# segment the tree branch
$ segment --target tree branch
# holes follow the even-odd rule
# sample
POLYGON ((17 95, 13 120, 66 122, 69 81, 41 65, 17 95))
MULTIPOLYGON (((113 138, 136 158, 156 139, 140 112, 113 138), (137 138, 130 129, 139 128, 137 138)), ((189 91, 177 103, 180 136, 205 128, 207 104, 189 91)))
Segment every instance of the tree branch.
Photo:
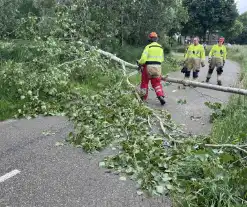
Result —
POLYGON ((238 149, 238 150, 246 153, 247 155, 247 151, 245 149, 241 149, 243 148, 247 146, 247 145, 240 145, 226 144, 217 144, 219 145, 215 144, 207 144, 203 145, 206 147, 221 148, 226 148, 226 147, 230 148, 234 148, 238 149))

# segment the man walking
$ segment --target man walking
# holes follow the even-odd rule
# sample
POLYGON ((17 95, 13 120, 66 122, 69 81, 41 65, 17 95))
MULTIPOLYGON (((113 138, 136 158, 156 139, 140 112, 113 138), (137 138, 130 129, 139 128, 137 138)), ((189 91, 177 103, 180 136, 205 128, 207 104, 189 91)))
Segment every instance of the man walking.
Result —
POLYGON ((184 60, 185 66, 181 72, 185 74, 184 76, 185 80, 189 80, 190 78, 191 71, 193 71, 193 78, 196 82, 197 81, 200 69, 200 64, 203 68, 205 65, 205 52, 204 47, 200 44, 199 43, 199 38, 197 37, 196 36, 193 40, 193 44, 190 45, 186 53, 185 58, 185 62, 184 60))
POLYGON ((223 72, 223 68, 225 64, 227 53, 226 46, 225 48, 224 43, 225 39, 222 37, 218 39, 218 44, 214 45, 211 50, 209 54, 209 68, 206 80, 206 82, 210 82, 209 81, 211 77, 215 67, 216 67, 217 75, 217 83, 218 85, 222 85, 221 76, 223 72))
POLYGON ((145 48, 142 54, 141 59, 137 62, 144 67, 142 67, 141 89, 142 96, 142 100, 146 100, 148 96, 148 88, 149 80, 151 80, 152 87, 153 87, 158 98, 162 106, 166 103, 164 98, 164 94, 161 82, 161 75, 162 71, 161 68, 161 64, 164 60, 164 56, 163 49, 161 45, 157 43, 158 39, 158 35, 154 32, 149 33, 149 40, 148 38, 149 43, 145 48))

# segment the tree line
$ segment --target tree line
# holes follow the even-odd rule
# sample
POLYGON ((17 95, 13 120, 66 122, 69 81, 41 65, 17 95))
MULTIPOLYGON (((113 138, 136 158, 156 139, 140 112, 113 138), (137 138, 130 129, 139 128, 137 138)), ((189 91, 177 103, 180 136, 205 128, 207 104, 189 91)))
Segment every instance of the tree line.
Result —
POLYGON ((64 29, 68 28, 67 34, 63 34, 63 38, 77 38, 101 47, 119 48, 126 44, 129 45, 144 45, 147 35, 151 31, 156 31, 159 35, 162 41, 166 41, 175 34, 190 35, 197 35, 204 39, 206 38, 206 34, 218 31, 229 40, 239 43, 245 43, 246 35, 247 31, 246 27, 247 23, 247 18, 245 14, 239 16, 236 5, 234 0, 153 0, 142 0, 138 1, 134 0, 34 0, 17 0, 13 1, 5 0, 0 0, 0 6, 1 10, 0 17, 0 38, 30 39, 37 35, 44 37, 48 36, 55 30, 57 36, 61 37, 59 33, 59 28, 56 32, 57 25, 62 22, 64 29), (35 31, 26 31, 25 29, 27 24, 33 24, 35 31), (67 20, 66 24, 61 19, 67 20))

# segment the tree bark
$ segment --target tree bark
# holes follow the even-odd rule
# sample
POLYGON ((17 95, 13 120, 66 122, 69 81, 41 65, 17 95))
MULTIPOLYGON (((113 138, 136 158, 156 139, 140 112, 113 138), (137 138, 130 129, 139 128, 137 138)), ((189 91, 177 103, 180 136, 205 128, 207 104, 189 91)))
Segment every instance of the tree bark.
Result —
POLYGON ((227 87, 215 85, 210 84, 206 83, 203 83, 191 81, 179 79, 173 78, 169 78, 163 77, 162 80, 173 83, 184 84, 190 86, 198 87, 203 88, 219 91, 231 93, 243 95, 247 95, 247 90, 238 88, 227 87))

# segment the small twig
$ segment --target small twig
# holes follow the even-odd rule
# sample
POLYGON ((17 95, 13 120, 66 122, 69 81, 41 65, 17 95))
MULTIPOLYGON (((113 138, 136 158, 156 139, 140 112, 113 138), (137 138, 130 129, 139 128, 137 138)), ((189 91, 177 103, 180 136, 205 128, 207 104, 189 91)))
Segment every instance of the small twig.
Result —
POLYGON ((210 147, 217 147, 215 148, 220 147, 238 147, 243 148, 247 147, 247 145, 241 145, 227 144, 205 144, 205 146, 210 147))
POLYGON ((235 146, 235 148, 241 151, 246 153, 247 155, 247 151, 239 147, 235 146))
POLYGON ((77 59, 70 61, 65 62, 57 66, 58 67, 60 67, 64 65, 69 64, 80 61, 85 60, 87 59, 85 58, 79 58, 81 59, 77 59))
MULTIPOLYGON (((131 76, 128 75, 126 79, 128 85, 134 89, 134 93, 136 97, 139 102, 142 102, 142 100, 138 93, 136 91, 135 87, 131 82, 130 84, 129 77, 131 76)), ((126 75, 125 74, 125 76, 126 76, 126 75)))
POLYGON ((147 119, 148 122, 148 126, 149 124, 150 129, 152 129, 152 126, 150 122, 150 116, 148 116, 148 121, 147 119))
POLYGON ((97 130, 93 133, 94 135, 98 133, 102 130, 110 127, 114 125, 112 124, 109 125, 104 127, 101 127, 101 128, 97 130))
POLYGON ((125 127, 125 131, 127 138, 128 141, 129 139, 129 135, 127 129, 125 127))
POLYGON ((242 147, 246 147, 246 145, 240 145, 226 144, 217 145, 215 144, 206 144, 203 146, 208 147, 223 148, 221 147, 225 148, 223 147, 235 148, 246 153, 247 155, 247 151, 243 149, 242 148, 242 147))
POLYGON ((229 169, 230 168, 236 163, 241 161, 242 160, 247 160, 247 156, 245 157, 244 157, 235 161, 236 162, 231 163, 231 165, 229 165, 229 169))

